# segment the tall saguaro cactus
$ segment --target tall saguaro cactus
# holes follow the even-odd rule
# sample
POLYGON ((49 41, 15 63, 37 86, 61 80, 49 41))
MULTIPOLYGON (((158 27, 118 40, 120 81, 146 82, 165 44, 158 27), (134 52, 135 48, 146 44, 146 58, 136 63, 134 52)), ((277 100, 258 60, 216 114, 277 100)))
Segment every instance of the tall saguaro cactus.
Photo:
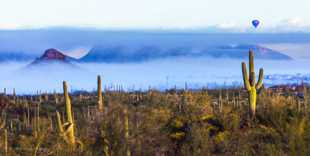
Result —
POLYGON ((58 101, 58 96, 55 90, 53 94, 54 94, 54 100, 56 105, 57 105, 59 100, 58 101))
POLYGON ((6 128, 4 131, 4 146, 5 156, 9 155, 8 154, 8 133, 6 128))
POLYGON ((98 107, 99 111, 104 111, 103 100, 102 93, 101 82, 101 78, 99 74, 97 77, 97 87, 98 101, 98 107))
POLYGON ((131 154, 129 146, 129 126, 128 111, 126 107, 123 111, 124 115, 124 133, 126 145, 126 156, 131 156, 131 154))
POLYGON ((71 103, 67 88, 67 84, 64 80, 63 84, 64 96, 65 97, 66 109, 67 122, 63 124, 61 120, 60 114, 57 112, 56 111, 57 119, 57 120, 59 131, 61 135, 67 143, 71 145, 75 145, 76 142, 74 134, 74 124, 72 114, 71 103))
POLYGON ((259 78, 257 84, 255 81, 254 62, 254 53, 251 49, 249 52, 249 74, 248 76, 246 64, 243 61, 242 64, 242 70, 244 85, 249 95, 250 113, 252 117, 255 116, 256 108, 257 90, 258 90, 262 87, 263 83, 263 70, 264 69, 260 68, 259 73, 259 78))

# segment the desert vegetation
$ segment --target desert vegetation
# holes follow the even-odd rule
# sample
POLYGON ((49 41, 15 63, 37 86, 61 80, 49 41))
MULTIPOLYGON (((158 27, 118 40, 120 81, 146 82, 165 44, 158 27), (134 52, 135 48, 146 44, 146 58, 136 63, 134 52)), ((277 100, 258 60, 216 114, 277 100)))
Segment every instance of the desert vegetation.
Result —
POLYGON ((250 52, 249 77, 244 62, 242 66, 245 87, 238 87, 211 89, 203 88, 198 90, 184 89, 180 90, 174 89, 163 91, 150 89, 146 91, 124 91, 119 87, 101 89, 102 84, 100 75, 97 79, 98 90, 94 92, 68 92, 68 82, 63 82, 63 93, 39 93, 35 95, 18 95, 18 89, 11 94, 3 93, 0 97, 0 155, 9 156, 46 156, 50 155, 61 156, 149 156, 191 156, 236 155, 241 156, 256 155, 295 156, 310 155, 310 129, 309 88, 305 85, 298 86, 297 90, 281 90, 273 88, 264 88, 263 83, 263 70, 260 70, 258 81, 255 85, 254 60, 254 53, 250 52))

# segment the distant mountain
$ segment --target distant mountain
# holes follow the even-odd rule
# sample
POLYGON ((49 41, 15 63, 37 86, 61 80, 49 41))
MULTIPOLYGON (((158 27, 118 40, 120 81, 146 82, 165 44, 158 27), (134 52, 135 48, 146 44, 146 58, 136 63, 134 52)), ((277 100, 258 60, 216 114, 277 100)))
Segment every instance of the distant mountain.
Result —
MULTIPOLYGON (((169 54, 157 47, 153 46, 147 46, 135 49, 133 49, 129 47, 118 46, 108 47, 96 46, 90 50, 88 54, 87 54, 78 61, 85 62, 133 62, 137 62, 150 60, 155 59, 167 57, 170 55, 175 55, 171 53, 169 54)), ((183 54, 175 54, 176 56, 181 55, 185 55, 183 54)))
POLYGON ((39 80, 43 82, 48 82, 50 83, 44 85, 57 86, 56 84, 64 80, 72 79, 76 79, 77 82, 80 82, 82 78, 83 79, 87 78, 91 73, 88 71, 80 67, 78 64, 74 63, 76 60, 64 54, 56 49, 52 48, 51 49, 47 49, 42 56, 34 60, 34 61, 27 65, 17 70, 14 77, 22 77, 29 80, 39 80))
POLYGON ((238 58, 244 58, 248 57, 248 53, 249 49, 250 49, 254 50, 255 54, 255 58, 260 59, 279 60, 289 60, 293 59, 289 56, 282 53, 281 52, 258 45, 238 44, 230 45, 220 46, 212 52, 210 54, 215 57, 219 57, 238 58))
POLYGON ((51 62, 70 63, 68 62, 75 60, 74 58, 68 56, 57 50, 53 48, 49 49, 47 49, 42 56, 36 59, 32 64, 46 63, 51 62))
POLYGON ((253 49, 255 52, 255 58, 259 59, 282 60, 289 60, 293 58, 274 50, 270 49, 257 45, 251 45, 241 44, 239 45, 231 45, 209 46, 204 47, 184 46, 175 47, 171 46, 140 46, 131 47, 125 46, 96 46, 86 55, 78 61, 85 62, 138 62, 151 60, 158 59, 176 57, 203 57, 201 56, 216 58, 225 58, 236 59, 247 58, 249 49, 253 49))
POLYGON ((36 59, 30 64, 29 63, 28 67, 38 66, 51 65, 56 65, 54 64, 60 65, 64 65, 70 67, 74 67, 74 65, 70 62, 73 62, 77 60, 73 58, 68 56, 57 50, 53 48, 49 49, 47 49, 42 56, 36 59))

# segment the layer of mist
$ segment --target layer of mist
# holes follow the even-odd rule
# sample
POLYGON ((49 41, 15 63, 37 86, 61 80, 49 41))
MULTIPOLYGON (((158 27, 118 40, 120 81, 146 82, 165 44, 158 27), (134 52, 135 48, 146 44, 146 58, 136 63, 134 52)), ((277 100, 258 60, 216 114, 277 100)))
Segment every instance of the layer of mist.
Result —
MULTIPOLYGON (((137 63, 90 63, 76 64, 74 69, 55 64, 48 65, 35 68, 27 68, 28 62, 9 62, 0 64, 0 68, 2 75, 0 78, 0 88, 7 88, 7 93, 11 93, 14 87, 18 94, 33 94, 38 91, 45 92, 54 92, 52 91, 62 92, 62 81, 67 81, 71 90, 81 90, 94 91, 96 88, 96 76, 101 74, 104 87, 112 90, 117 85, 121 85, 126 90, 144 90, 150 87, 158 89, 175 88, 184 88, 186 83, 188 88, 215 87, 239 86, 242 84, 241 65, 241 61, 247 61, 247 60, 198 58, 178 58, 176 59, 167 59, 137 63)), ((255 65, 255 69, 258 75, 259 68, 263 67, 266 75, 282 74, 295 75, 299 73, 305 75, 310 73, 308 68, 310 64, 308 60, 273 61, 269 60, 256 60, 255 65)), ((269 85, 273 85, 281 83, 290 83, 303 81, 300 79, 296 79, 289 82, 278 79, 266 79, 265 83, 269 85)))

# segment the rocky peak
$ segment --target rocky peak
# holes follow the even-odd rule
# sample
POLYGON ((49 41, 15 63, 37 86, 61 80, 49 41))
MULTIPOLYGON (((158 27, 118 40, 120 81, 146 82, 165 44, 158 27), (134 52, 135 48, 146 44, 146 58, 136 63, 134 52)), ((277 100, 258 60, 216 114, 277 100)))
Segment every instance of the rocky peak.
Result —
POLYGON ((65 55, 59 51, 53 48, 49 49, 48 48, 40 58, 42 60, 64 60, 66 59, 66 55, 65 55))

